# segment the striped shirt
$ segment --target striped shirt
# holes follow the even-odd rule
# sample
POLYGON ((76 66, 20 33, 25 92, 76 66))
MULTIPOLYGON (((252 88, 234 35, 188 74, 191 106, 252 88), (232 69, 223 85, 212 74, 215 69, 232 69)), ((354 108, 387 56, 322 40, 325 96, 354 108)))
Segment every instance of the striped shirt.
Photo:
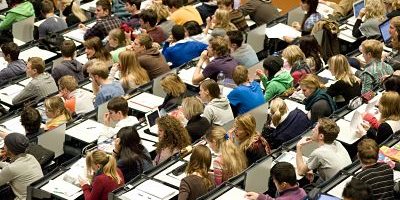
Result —
POLYGON ((364 169, 359 173, 354 176, 356 178, 368 185, 371 189, 374 197, 374 199, 385 200, 390 200, 394 199, 394 192, 393 194, 394 183, 393 170, 385 163, 376 163, 375 165, 369 166, 364 169))
POLYGON ((373 89, 374 85, 374 81, 379 84, 381 78, 386 75, 391 75, 393 72, 393 68, 389 65, 384 62, 375 60, 374 60, 369 63, 366 66, 364 71, 367 72, 373 76, 375 80, 373 80, 371 76, 366 73, 365 73, 361 76, 362 84, 362 88, 361 93, 363 93, 368 92, 368 91, 373 89))

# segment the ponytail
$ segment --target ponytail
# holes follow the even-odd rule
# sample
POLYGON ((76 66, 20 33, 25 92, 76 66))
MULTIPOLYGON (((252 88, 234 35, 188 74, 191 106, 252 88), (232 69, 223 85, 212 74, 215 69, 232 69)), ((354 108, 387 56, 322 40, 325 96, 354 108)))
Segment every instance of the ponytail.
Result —
POLYGON ((110 155, 107 155, 108 159, 107 158, 108 162, 103 166, 103 173, 108 176, 112 178, 113 180, 119 184, 123 183, 122 182, 122 180, 117 171, 117 166, 116 161, 114 157, 110 155))
POLYGON ((103 151, 99 150, 94 150, 96 151, 89 152, 87 156, 86 157, 86 165, 88 177, 90 177, 93 181, 94 173, 92 170, 92 166, 97 164, 101 165, 100 172, 101 172, 105 175, 110 177, 118 184, 122 184, 123 180, 119 175, 117 171, 117 166, 115 158, 112 156, 107 154, 103 151))

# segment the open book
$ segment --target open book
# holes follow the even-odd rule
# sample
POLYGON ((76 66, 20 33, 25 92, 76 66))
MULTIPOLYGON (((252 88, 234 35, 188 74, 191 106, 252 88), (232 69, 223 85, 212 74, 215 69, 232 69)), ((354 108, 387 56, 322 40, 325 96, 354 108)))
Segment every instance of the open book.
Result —
POLYGON ((128 200, 165 200, 169 199, 173 197, 179 193, 179 191, 163 184, 155 181, 153 180, 148 180, 137 186, 137 187, 126 193, 121 196, 121 199, 128 200))

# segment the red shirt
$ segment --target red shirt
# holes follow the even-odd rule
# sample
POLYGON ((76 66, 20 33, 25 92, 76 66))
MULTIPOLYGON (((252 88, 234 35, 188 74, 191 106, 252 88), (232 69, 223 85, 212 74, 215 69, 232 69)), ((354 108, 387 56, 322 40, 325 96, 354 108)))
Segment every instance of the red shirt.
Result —
POLYGON ((122 172, 118 168, 117 170, 118 174, 122 180, 120 184, 116 183, 111 177, 104 175, 106 174, 101 174, 95 177, 92 183, 92 187, 87 184, 83 185, 82 188, 84 195, 85 200, 108 200, 108 193, 109 193, 121 186, 125 184, 124 179, 122 172))

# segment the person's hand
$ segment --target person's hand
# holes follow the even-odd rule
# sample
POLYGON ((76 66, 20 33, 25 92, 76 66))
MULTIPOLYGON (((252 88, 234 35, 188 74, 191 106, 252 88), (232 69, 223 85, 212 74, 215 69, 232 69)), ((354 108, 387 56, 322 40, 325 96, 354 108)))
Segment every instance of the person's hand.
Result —
POLYGON ((358 17, 356 18, 361 19, 364 17, 365 13, 366 13, 365 8, 362 8, 359 13, 358 17))
POLYGON ((204 50, 201 54, 200 56, 200 60, 202 60, 203 61, 208 60, 208 50, 204 50))
POLYGON ((81 176, 78 176, 78 180, 81 187, 87 184, 89 184, 88 180, 85 178, 81 176))
POLYGON ((173 43, 175 41, 172 35, 170 35, 166 41, 166 42, 171 43, 173 43))
POLYGON ((260 78, 265 75, 264 71, 260 69, 256 70, 256 75, 260 77, 260 78))
POLYGON ((120 143, 120 138, 116 138, 114 141, 114 152, 118 153, 118 151, 119 153, 121 148, 120 143))
POLYGON ((4 131, 0 131, 0 138, 4 138, 3 139, 8 135, 8 133, 4 131))
POLYGON ((104 115, 103 120, 105 125, 109 126, 111 122, 111 116, 110 112, 108 112, 104 113, 104 115))
POLYGON ((245 196, 246 199, 251 200, 255 200, 259 197, 259 193, 253 192, 247 192, 245 196))
POLYGON ((211 26, 212 21, 211 18, 212 17, 207 17, 206 20, 206 24, 207 26, 211 26))
POLYGON ((319 3, 326 4, 327 4, 327 2, 323 0, 319 0, 319 3))
POLYGON ((301 24, 299 22, 295 21, 296 22, 293 22, 291 26, 297 30, 301 30, 301 24))
POLYGON ((283 40, 287 43, 293 43, 291 42, 295 39, 289 36, 283 36, 283 40))
POLYGON ((0 160, 5 160, 7 158, 7 154, 5 150, 4 149, 0 149, 0 160))
POLYGON ((78 27, 83 30, 87 30, 87 26, 83 24, 79 24, 78 27))
POLYGON ((314 175, 313 171, 312 170, 308 171, 305 175, 307 180, 311 183, 313 182, 315 176, 314 175))
POLYGON ((368 129, 369 131, 370 126, 368 122, 364 121, 362 123, 357 126, 356 134, 358 137, 362 137, 367 134, 368 129))
POLYGON ((296 146, 298 147, 302 147, 307 144, 311 143, 312 141, 311 137, 304 137, 299 141, 298 142, 296 146))
POLYGON ((153 47, 157 49, 161 49, 161 47, 159 43, 155 42, 152 43, 152 47, 153 47))

